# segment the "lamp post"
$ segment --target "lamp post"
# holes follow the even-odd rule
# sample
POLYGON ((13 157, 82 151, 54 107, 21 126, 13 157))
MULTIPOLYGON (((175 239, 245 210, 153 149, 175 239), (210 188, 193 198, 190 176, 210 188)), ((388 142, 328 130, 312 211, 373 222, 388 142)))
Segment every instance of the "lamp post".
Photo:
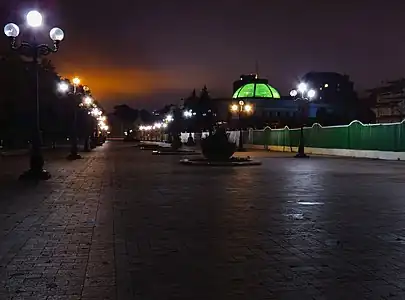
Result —
MULTIPOLYGON (((192 128, 191 130, 189 125, 188 128, 189 134, 186 145, 189 146, 195 146, 196 144, 192 135, 192 128)), ((183 111, 183 116, 186 120, 190 120, 196 114, 190 109, 188 110, 183 111)))
POLYGON ((92 148, 94 148, 97 146, 101 146, 102 144, 100 137, 100 129, 105 126, 108 126, 103 122, 105 121, 100 121, 100 117, 102 117, 103 113, 101 109, 99 108, 93 103, 92 107, 93 107, 90 112, 90 113, 98 122, 96 126, 95 127, 95 131, 92 136, 92 148))
MULTIPOLYGON (((35 79, 35 90, 36 98, 34 111, 35 113, 35 123, 33 129, 32 141, 30 159, 30 169, 21 175, 19 179, 47 180, 51 177, 50 173, 44 170, 44 161, 41 149, 41 134, 39 108, 39 68, 38 64, 41 57, 58 51, 60 42, 64 39, 64 31, 56 27, 50 30, 49 35, 53 43, 52 47, 46 44, 39 44, 34 37, 31 43, 23 41, 17 45, 17 37, 19 36, 20 32, 19 26, 14 23, 8 23, 4 28, 4 33, 10 40, 10 45, 12 50, 16 51, 25 56, 30 57, 32 61, 35 79)), ((26 16, 26 23, 33 30, 40 28, 43 22, 43 17, 39 12, 34 10, 29 12, 26 16)))
POLYGON ((238 115, 238 121, 240 129, 239 140, 238 151, 244 151, 243 144, 243 130, 241 122, 243 112, 247 115, 253 113, 253 108, 251 104, 246 103, 242 100, 241 100, 236 104, 232 104, 230 108, 231 112, 239 114, 238 115))
MULTIPOLYGON (((86 122, 85 135, 84 142, 84 146, 83 150, 86 152, 90 152, 91 151, 90 146, 90 137, 93 131, 89 132, 89 124, 87 120, 86 122)), ((88 96, 84 96, 86 97, 83 100, 83 105, 88 108, 89 108, 93 105, 94 101, 92 97, 88 96)), ((87 88, 88 91, 88 88, 86 87, 84 87, 85 92, 87 88)))
POLYGON ((79 103, 77 103, 78 89, 80 83, 80 79, 78 77, 74 77, 72 81, 72 85, 66 81, 64 81, 60 82, 58 88, 60 92, 65 93, 72 96, 73 100, 73 122, 71 136, 71 146, 70 153, 67 157, 68 160, 72 160, 81 159, 82 157, 78 153, 78 148, 77 125, 77 110, 79 103), (73 88, 71 93, 68 92, 71 90, 71 85, 73 88))
POLYGON ((308 158, 309 156, 305 154, 305 146, 304 131, 305 119, 308 114, 308 105, 311 100, 316 96, 316 91, 312 89, 308 89, 307 83, 300 83, 297 88, 297 90, 291 90, 290 95, 295 98, 294 101, 298 101, 299 105, 300 115, 301 120, 300 133, 300 138, 299 143, 298 152, 295 157, 298 158, 308 158))

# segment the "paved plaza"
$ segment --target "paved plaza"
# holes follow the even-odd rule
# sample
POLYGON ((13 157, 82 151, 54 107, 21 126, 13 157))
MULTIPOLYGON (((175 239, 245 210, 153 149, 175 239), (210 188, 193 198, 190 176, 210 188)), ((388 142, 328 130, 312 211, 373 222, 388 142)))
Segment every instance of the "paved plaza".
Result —
POLYGON ((149 300, 198 299, 405 299, 405 163, 358 159, 315 157, 308 159, 294 159, 290 154, 248 153, 262 160, 263 166, 234 168, 224 167, 209 168, 178 165, 179 156, 153 156, 150 151, 140 151, 133 146, 117 142, 110 142, 88 154, 82 160, 70 162, 64 159, 65 153, 49 153, 47 166, 53 175, 51 180, 37 185, 19 182, 15 180, 27 165, 24 157, 0 157, 0 299, 145 299, 149 300))

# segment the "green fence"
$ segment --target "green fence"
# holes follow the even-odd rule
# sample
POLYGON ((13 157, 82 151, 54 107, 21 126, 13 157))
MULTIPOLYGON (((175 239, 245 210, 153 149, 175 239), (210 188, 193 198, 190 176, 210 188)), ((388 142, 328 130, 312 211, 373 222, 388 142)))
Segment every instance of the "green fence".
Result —
MULTIPOLYGON (((400 152, 405 151, 405 126, 404 122, 399 123, 381 124, 363 124, 358 121, 352 121, 349 125, 324 127, 318 124, 312 126, 304 129, 305 143, 306 147, 320 148, 339 149, 373 150, 388 151, 395 151, 400 152)), ((287 127, 280 129, 274 129, 266 128, 263 130, 254 130, 251 138, 251 142, 256 145, 264 145, 294 147, 298 147, 300 135, 300 129, 290 129, 287 127)))

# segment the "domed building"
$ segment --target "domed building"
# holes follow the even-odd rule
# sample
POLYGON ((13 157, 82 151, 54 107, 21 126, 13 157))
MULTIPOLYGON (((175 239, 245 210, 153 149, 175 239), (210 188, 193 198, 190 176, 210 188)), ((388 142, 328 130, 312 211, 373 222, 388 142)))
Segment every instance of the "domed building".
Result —
POLYGON ((279 92, 273 87, 266 83, 257 83, 253 82, 255 83, 248 83, 242 86, 235 91, 233 95, 233 99, 246 98, 269 98, 280 99, 281 97, 279 92))
MULTIPOLYGON (((232 97, 226 98, 215 98, 216 102, 219 122, 227 122, 229 127, 238 127, 238 115, 230 111, 230 107, 234 104, 238 104, 241 101, 252 106, 252 114, 247 118, 243 116, 245 126, 261 128, 264 126, 298 126, 301 122, 299 108, 299 103, 290 96, 284 96, 264 78, 260 78, 255 74, 241 75, 239 80, 234 81, 233 86, 233 92, 232 97)), ((318 102, 311 102, 308 106, 308 117, 315 118, 319 109, 329 110, 329 105, 318 102)))
MULTIPOLYGON (((279 91, 268 83, 267 79, 260 79, 256 77, 245 81, 243 76, 241 76, 241 80, 246 82, 242 85, 240 84, 234 92, 232 98, 233 102, 237 103, 241 100, 252 105, 253 107, 253 115, 255 119, 259 119, 267 123, 273 123, 292 118, 294 118, 298 111, 297 103, 289 96, 285 97, 282 97, 279 91)), ((235 90, 236 81, 233 86, 235 90)))
MULTIPOLYGON (((299 121, 299 104, 290 96, 282 96, 278 90, 269 84, 267 79, 260 78, 256 75, 242 75, 239 80, 235 81, 233 85, 234 89, 232 98, 232 102, 236 104, 241 100, 252 105, 253 109, 252 119, 258 124, 270 124, 285 125, 294 124, 299 121)), ((309 117, 315 117, 318 109, 324 105, 316 103, 310 103, 308 109, 309 117)))

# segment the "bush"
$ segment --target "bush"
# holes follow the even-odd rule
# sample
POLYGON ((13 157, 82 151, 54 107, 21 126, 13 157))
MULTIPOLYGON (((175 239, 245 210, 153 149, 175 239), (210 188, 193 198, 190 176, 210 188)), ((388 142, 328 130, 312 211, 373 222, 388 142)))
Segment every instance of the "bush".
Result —
POLYGON ((205 158, 212 161, 225 161, 230 159, 234 153, 236 149, 236 144, 229 142, 228 138, 224 129, 221 128, 216 131, 215 134, 209 136, 205 138, 201 141, 202 152, 205 158))
POLYGON ((174 135, 172 139, 171 146, 171 147, 173 150, 177 150, 181 148, 182 144, 181 140, 179 135, 174 135))

